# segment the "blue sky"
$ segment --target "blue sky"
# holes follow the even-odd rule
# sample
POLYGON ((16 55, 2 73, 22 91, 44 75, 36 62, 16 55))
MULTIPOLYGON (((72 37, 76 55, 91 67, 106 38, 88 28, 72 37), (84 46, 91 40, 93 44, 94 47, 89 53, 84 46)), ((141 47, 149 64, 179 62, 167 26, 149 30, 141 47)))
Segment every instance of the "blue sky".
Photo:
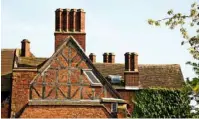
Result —
POLYGON ((20 48, 22 38, 23 39, 29 39, 31 43, 31 51, 38 57, 50 57, 54 51, 54 37, 55 15, 54 11, 58 8, 83 8, 86 12, 86 55, 92 52, 97 55, 97 62, 102 62, 102 54, 105 52, 114 52, 116 55, 116 62, 120 63, 124 63, 124 52, 137 52, 139 55, 139 64, 180 64, 185 78, 195 76, 190 66, 184 64, 187 61, 193 59, 187 50, 188 46, 181 46, 180 43, 183 39, 178 29, 174 30, 170 30, 164 26, 160 27, 155 27, 147 25, 147 19, 151 18, 156 19, 160 19, 166 17, 167 10, 172 9, 177 12, 189 13, 191 3, 198 1, 196 0, 94 0, 23 0, 1 0, 1 48, 20 48))

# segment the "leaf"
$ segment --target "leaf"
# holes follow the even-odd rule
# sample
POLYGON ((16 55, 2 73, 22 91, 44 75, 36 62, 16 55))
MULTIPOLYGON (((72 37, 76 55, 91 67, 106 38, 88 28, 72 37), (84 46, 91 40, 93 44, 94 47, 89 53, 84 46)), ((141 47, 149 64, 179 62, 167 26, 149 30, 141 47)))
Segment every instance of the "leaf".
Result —
POLYGON ((190 22, 190 26, 193 27, 194 25, 193 21, 191 24, 190 22))
POLYGON ((157 20, 155 23, 156 26, 160 26, 160 24, 157 20))
POLYGON ((184 45, 184 41, 183 42, 182 40, 181 45, 184 45))
POLYGON ((167 14, 169 15, 173 14, 173 10, 172 9, 168 11, 167 14))
POLYGON ((148 24, 153 25, 154 21, 152 19, 148 19, 148 24))

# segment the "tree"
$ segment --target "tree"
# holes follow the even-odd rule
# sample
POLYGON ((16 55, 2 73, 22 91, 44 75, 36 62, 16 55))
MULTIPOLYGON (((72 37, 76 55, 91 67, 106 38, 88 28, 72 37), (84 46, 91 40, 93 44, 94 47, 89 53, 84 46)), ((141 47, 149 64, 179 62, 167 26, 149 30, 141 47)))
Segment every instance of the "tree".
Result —
MULTIPOLYGON (((193 93, 195 97, 195 98, 199 98, 199 58, 199 18, 199 3, 196 3, 196 2, 191 5, 190 12, 189 14, 175 13, 172 9, 167 12, 168 16, 168 17, 158 20, 148 19, 148 22, 150 25, 159 26, 162 24, 164 24, 170 28, 170 29, 179 28, 180 31, 184 39, 182 40, 181 45, 188 44, 189 48, 188 49, 190 53, 193 57, 196 60, 192 61, 187 61, 186 64, 191 65, 193 68, 194 73, 195 71, 196 76, 190 81, 188 77, 187 79, 187 83, 185 83, 191 87, 192 87, 193 93), (188 27, 195 30, 195 35, 191 36, 189 34, 187 29, 188 27)), ((198 102, 199 104, 199 99, 198 102)), ((198 112, 199 114, 199 111, 198 112)))
POLYGON ((197 60, 197 62, 194 62, 188 61, 186 64, 192 65, 193 67, 194 72, 196 73, 197 77, 194 78, 199 78, 199 62, 198 64, 199 56, 199 28, 196 28, 196 34, 193 36, 189 36, 188 32, 186 28, 187 25, 195 29, 194 25, 195 27, 199 26, 199 4, 197 3, 193 3, 191 6, 190 13, 191 14, 187 15, 180 13, 174 13, 174 11, 172 10, 170 10, 166 13, 170 16, 159 20, 148 19, 148 23, 151 25, 159 26, 163 23, 171 29, 173 29, 177 27, 178 26, 180 27, 180 31, 184 39, 181 43, 182 45, 187 44, 189 44, 189 50, 193 57, 193 58, 197 60))

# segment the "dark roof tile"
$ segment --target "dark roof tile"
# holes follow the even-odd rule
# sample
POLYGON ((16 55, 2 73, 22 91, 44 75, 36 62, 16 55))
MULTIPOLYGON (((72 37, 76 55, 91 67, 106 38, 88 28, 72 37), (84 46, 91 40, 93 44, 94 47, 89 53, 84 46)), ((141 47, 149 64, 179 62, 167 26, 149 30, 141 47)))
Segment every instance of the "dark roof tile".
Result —
POLYGON ((1 76, 4 75, 6 75, 12 73, 13 64, 14 60, 15 49, 1 49, 1 76))
MULTIPOLYGON (((170 88, 180 88, 182 87, 184 83, 183 76, 181 70, 180 65, 176 64, 139 64, 139 76, 141 84, 142 87, 145 88, 153 87, 170 88)), ((123 78, 124 74, 124 64, 118 63, 113 64, 111 63, 96 63, 94 64, 98 71, 105 77, 106 77, 109 75, 121 75, 123 78)))

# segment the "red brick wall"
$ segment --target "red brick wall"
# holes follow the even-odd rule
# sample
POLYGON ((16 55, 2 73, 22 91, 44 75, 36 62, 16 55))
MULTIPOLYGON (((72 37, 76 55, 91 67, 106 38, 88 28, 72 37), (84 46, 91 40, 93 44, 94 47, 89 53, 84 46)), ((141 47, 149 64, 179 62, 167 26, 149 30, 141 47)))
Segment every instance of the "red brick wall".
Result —
POLYGON ((29 96, 29 86, 30 82, 34 77, 36 74, 36 72, 24 72, 20 71, 22 72, 13 72, 13 75, 12 80, 13 78, 12 87, 12 95, 11 104, 12 102, 11 107, 11 116, 16 114, 16 113, 20 111, 20 109, 24 107, 28 102, 29 96))
POLYGON ((57 49, 63 42, 68 36, 72 35, 75 39, 80 45, 84 50, 85 52, 86 48, 86 33, 55 33, 55 52, 57 49))
POLYGON ((93 106, 30 106, 26 108, 20 117, 21 118, 110 118, 110 116, 108 112, 107 112, 105 108, 101 107, 93 106))
POLYGON ((139 72, 124 72, 125 86, 139 86, 139 72))
POLYGON ((134 91, 122 90, 117 90, 123 99, 127 101, 129 105, 127 107, 129 112, 132 113, 133 111, 133 109, 134 105, 132 101, 135 97, 135 92, 134 91))

